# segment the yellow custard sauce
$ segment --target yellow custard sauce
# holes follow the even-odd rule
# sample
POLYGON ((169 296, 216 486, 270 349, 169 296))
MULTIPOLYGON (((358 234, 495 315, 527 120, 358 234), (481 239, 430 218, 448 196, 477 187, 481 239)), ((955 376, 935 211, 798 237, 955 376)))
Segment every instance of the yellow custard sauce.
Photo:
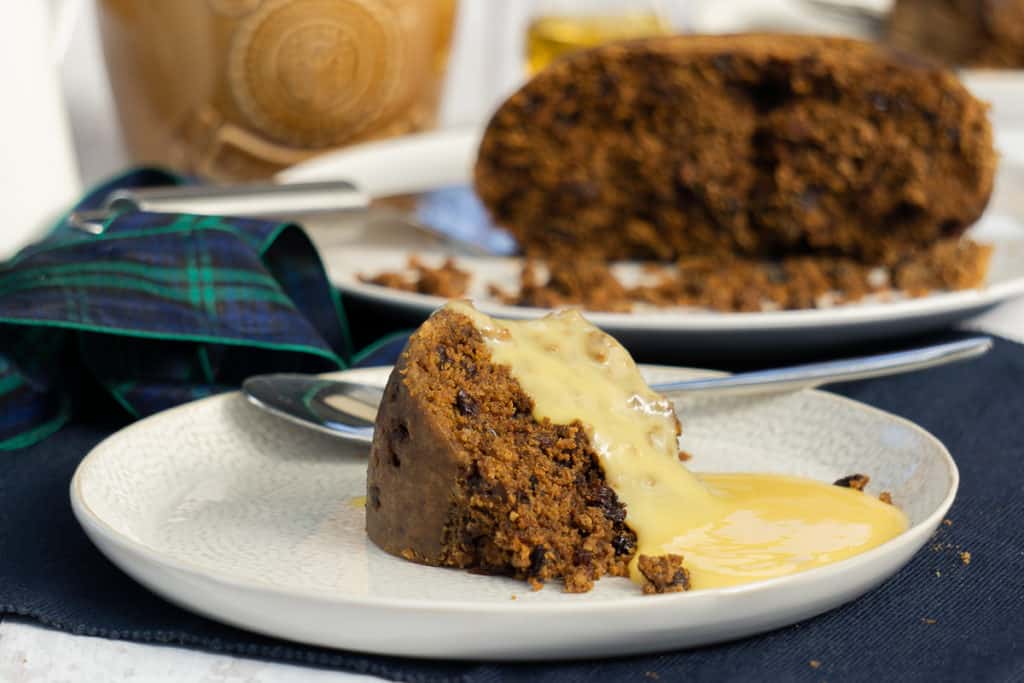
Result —
POLYGON ((493 320, 462 301, 447 306, 471 319, 483 337, 495 363, 507 365, 518 382, 534 401, 534 417, 565 425, 578 419, 584 426, 609 484, 626 507, 626 523, 637 534, 637 552, 630 569, 634 581, 642 582, 636 557, 682 554, 693 589, 723 587, 786 575, 839 561, 877 546, 905 531, 909 523, 901 510, 861 492, 798 477, 762 474, 693 474, 679 461, 677 422, 670 402, 649 388, 629 354, 620 344, 572 310, 529 321, 493 320))
POLYGON ((791 475, 745 474, 697 474, 698 479, 718 498, 724 509, 718 508, 713 518, 701 523, 664 519, 663 536, 651 541, 663 551, 681 554, 690 573, 691 587, 696 589, 722 587, 778 577, 833 563, 867 551, 895 537, 907 529, 908 521, 901 509, 858 491, 791 475))

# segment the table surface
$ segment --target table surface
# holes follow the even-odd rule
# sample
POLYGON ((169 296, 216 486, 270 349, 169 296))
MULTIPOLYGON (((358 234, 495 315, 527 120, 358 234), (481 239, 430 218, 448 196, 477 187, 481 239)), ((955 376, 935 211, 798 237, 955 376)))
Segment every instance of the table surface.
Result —
MULTIPOLYGON (((173 647, 117 641, 68 634, 44 628, 23 620, 0 617, 0 681, 19 683, 31 681, 75 681, 82 680, 175 682, 196 680, 228 683, 234 681, 250 683, 304 681, 314 682, 327 681, 350 682, 380 680, 372 677, 220 655, 173 647)), ((968 328, 999 334, 1024 344, 1024 298, 1005 304, 964 324, 968 328)))
MULTIPOLYGON (((349 682, 380 680, 373 677, 214 654, 174 647, 127 642, 73 635, 41 627, 26 620, 0 617, 0 682, 104 680, 109 681, 203 681, 260 683, 266 681, 344 681, 349 682)), ((964 324, 969 328, 998 334, 1024 343, 1024 298, 1005 304, 964 324)), ((110 125, 90 126, 94 111, 89 110, 74 123, 79 143, 82 137, 100 141, 104 152, 95 168, 83 168, 83 176, 90 178, 109 172, 109 168, 122 162, 116 140, 104 139, 102 131, 111 129, 110 125)), ((455 106, 458 115, 449 118, 476 116, 480 108, 490 106, 487 102, 455 106)), ((468 21, 484 21, 485 17, 477 17, 485 5, 481 2, 467 2, 468 21)), ((93 83, 95 77, 84 78, 78 72, 65 75, 65 81, 78 84, 93 83)), ((69 107, 74 115, 75 105, 72 91, 69 95, 69 107)), ((85 45, 81 52, 96 51, 95 46, 85 45)), ((108 103, 103 105, 105 117, 110 115, 108 103)), ((491 100, 501 94, 489 92, 491 100)), ((0 244, 0 248, 10 249, 12 245, 0 244)), ((0 242, 11 235, 0 234, 0 242)))

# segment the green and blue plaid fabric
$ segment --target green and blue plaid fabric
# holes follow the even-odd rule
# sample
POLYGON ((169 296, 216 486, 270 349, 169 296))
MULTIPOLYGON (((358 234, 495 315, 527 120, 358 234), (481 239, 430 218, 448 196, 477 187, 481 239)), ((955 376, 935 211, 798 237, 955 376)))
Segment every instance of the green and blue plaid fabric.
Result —
MULTIPOLYGON (((97 400, 97 391, 110 397, 134 417, 144 416, 183 402, 237 386, 246 376, 266 372, 320 372, 344 368, 350 356, 349 339, 337 292, 331 287, 314 247, 298 225, 248 219, 134 212, 108 217, 101 235, 85 233, 63 220, 45 240, 28 247, 0 267, 0 450, 29 446, 59 429, 79 406, 97 400)), ((112 189, 173 184, 181 180, 161 171, 143 168, 93 190, 76 209, 97 209, 112 189)))

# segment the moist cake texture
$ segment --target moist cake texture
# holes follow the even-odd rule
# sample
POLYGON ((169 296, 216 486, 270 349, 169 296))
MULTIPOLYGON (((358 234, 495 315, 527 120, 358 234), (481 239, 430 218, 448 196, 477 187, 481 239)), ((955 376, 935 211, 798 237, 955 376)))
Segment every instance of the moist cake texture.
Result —
POLYGON ((533 402, 506 367, 494 364, 479 330, 467 316, 444 309, 413 334, 388 384, 377 422, 368 473, 367 533, 384 550, 424 564, 468 568, 525 579, 537 586, 549 579, 562 578, 568 591, 586 591, 603 575, 625 576, 636 547, 636 534, 624 524, 625 512, 614 491, 606 485, 597 458, 579 422, 561 425, 533 419, 533 402))
POLYGON ((803 253, 830 254, 885 265, 924 245, 957 238, 981 215, 991 192, 996 159, 985 106, 970 95, 951 72, 928 61, 882 46, 846 39, 803 36, 737 35, 729 36, 676 36, 615 44, 572 55, 537 75, 499 108, 486 129, 475 168, 475 188, 497 223, 510 229, 528 255, 588 254, 601 259, 667 259, 723 253, 772 258, 803 253))
POLYGON ((412 561, 526 579, 537 589, 547 580, 560 580, 568 592, 584 592, 603 576, 630 576, 647 594, 726 586, 788 574, 835 562, 881 544, 906 528, 906 518, 897 509, 861 492, 774 474, 693 474, 682 464, 677 439, 681 430, 671 403, 648 387, 626 350, 572 310, 531 321, 498 321, 481 314, 464 301, 447 304, 413 334, 390 378, 378 413, 367 475, 366 526, 370 539, 385 551, 412 561))
MULTIPOLYGON (((653 508, 673 497, 697 505, 708 494, 679 463, 676 439, 680 428, 670 403, 647 388, 625 349, 571 311, 511 330, 458 302, 441 309, 412 336, 389 380, 378 416, 368 471, 367 533, 384 550, 420 563, 467 568, 529 580, 536 588, 549 579, 561 579, 569 592, 587 591, 601 575, 627 576, 638 553, 638 535, 653 508), (528 391, 509 368, 531 367, 528 391), (631 524, 627 525, 623 494, 631 496, 631 524), (503 342, 518 358, 510 365, 502 355, 503 342), (583 423, 577 415, 601 414, 601 419, 583 423)), ((649 591, 682 590, 686 575, 677 556, 636 564, 635 579, 650 566, 649 591)))

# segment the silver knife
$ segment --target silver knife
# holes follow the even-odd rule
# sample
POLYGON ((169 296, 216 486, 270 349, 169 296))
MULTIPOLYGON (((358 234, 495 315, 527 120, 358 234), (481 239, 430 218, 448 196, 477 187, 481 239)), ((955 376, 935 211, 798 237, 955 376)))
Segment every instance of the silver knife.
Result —
MULTIPOLYGON (((508 256, 516 251, 515 243, 489 223, 484 215, 480 219, 483 223, 473 230, 456 230, 449 226, 438 226, 420 219, 416 213, 374 203, 371 196, 349 181, 320 181, 278 184, 262 182, 225 185, 187 185, 116 190, 107 197, 103 209, 77 212, 70 216, 69 223, 78 230, 98 235, 106 229, 106 218, 123 211, 139 211, 294 220, 334 214, 358 215, 367 224, 384 223, 401 226, 449 245, 464 253, 479 256, 508 256), (461 235, 475 235, 475 239, 461 235)), ((427 194, 426 198, 451 190, 443 189, 427 194)))

